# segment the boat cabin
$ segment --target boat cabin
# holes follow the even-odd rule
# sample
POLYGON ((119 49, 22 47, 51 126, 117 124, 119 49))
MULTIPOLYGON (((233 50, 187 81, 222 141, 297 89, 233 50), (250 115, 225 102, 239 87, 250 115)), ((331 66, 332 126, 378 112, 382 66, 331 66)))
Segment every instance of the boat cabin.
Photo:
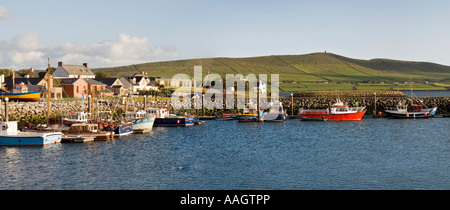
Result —
POLYGON ((272 114, 284 113, 284 108, 283 110, 282 102, 274 102, 276 103, 271 102, 270 104, 269 113, 272 114))
POLYGON ((96 124, 81 123, 79 124, 72 124, 69 130, 70 133, 97 133, 98 131, 98 125, 96 124))
POLYGON ((89 114, 84 112, 70 112, 68 115, 68 117, 63 119, 65 122, 70 123, 80 123, 87 122, 89 117, 89 114))
POLYGON ((408 111, 408 107, 406 105, 398 104, 397 106, 393 107, 386 107, 385 110, 388 111, 395 111, 401 113, 407 113, 408 111))
POLYGON ((412 105, 411 110, 413 112, 421 112, 423 108, 423 105, 412 105))
POLYGON ((354 110, 350 109, 347 105, 343 105, 345 104, 339 99, 337 99, 337 102, 331 106, 329 113, 334 114, 352 113, 356 113, 356 110, 354 110))
POLYGON ((0 125, 0 135, 17 135, 18 133, 18 125, 17 121, 10 121, 6 122, 1 122, 0 125))
POLYGON ((167 109, 163 108, 160 109, 156 108, 147 108, 147 111, 146 109, 147 114, 156 116, 158 118, 168 118, 169 116, 169 111, 167 109))
POLYGON ((149 116, 149 114, 147 112, 143 111, 138 111, 136 112, 127 112, 125 118, 125 119, 129 121, 132 120, 141 119, 149 116))

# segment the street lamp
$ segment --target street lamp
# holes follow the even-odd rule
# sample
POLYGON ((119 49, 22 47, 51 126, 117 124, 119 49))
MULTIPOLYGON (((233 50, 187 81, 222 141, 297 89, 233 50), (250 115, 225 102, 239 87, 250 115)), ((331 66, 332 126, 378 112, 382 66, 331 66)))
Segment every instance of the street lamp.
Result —
POLYGON ((4 101, 5 99, 5 117, 7 123, 9 121, 8 112, 8 106, 9 98, 7 97, 5 97, 4 101))

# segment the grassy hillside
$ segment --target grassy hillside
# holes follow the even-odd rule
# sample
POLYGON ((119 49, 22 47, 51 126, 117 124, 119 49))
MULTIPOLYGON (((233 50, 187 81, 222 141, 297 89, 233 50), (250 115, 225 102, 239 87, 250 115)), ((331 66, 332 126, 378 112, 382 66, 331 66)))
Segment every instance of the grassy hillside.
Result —
POLYGON ((193 70, 195 65, 203 65, 203 76, 209 71, 224 76, 228 74, 241 74, 246 75, 250 73, 261 74, 267 74, 270 80, 270 74, 279 74, 280 81, 284 83, 280 84, 282 91, 323 90, 382 90, 389 89, 400 90, 413 88, 439 90, 447 90, 450 86, 450 67, 433 63, 402 61, 383 59, 362 60, 349 58, 329 53, 313 53, 304 55, 287 55, 244 58, 211 58, 147 63, 129 66, 95 69, 94 72, 102 71, 116 77, 133 74, 139 72, 145 72, 152 76, 163 77, 170 77, 179 73, 184 73, 193 77, 193 70), (404 82, 415 82, 406 86, 404 82))

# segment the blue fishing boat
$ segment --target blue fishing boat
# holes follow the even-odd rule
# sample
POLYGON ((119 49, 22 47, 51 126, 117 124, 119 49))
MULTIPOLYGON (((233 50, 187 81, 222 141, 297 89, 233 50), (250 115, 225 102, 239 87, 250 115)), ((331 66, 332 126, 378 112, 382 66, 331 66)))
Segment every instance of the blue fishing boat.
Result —
POLYGON ((62 136, 63 134, 59 132, 42 133, 34 132, 19 132, 17 128, 17 121, 11 121, 7 122, 2 122, 0 125, 0 146, 42 146, 46 145, 57 144, 61 142, 62 136))
POLYGON ((144 111, 139 111, 137 112, 128 112, 127 115, 126 119, 127 119, 133 123, 133 132, 136 133, 144 133, 149 132, 152 130, 155 120, 156 117, 154 115, 150 115, 148 114, 144 111))
POLYGON ((125 123, 120 123, 120 124, 115 126, 114 132, 114 136, 121 136, 128 135, 132 133, 133 133, 133 123, 129 122, 125 123))
POLYGON ((189 126, 193 126, 195 122, 194 118, 190 117, 181 117, 174 115, 170 115, 168 110, 163 108, 159 109, 155 108, 149 108, 146 110, 148 114, 156 116, 156 118, 154 122, 154 127, 180 127, 178 126, 184 127, 189 126))

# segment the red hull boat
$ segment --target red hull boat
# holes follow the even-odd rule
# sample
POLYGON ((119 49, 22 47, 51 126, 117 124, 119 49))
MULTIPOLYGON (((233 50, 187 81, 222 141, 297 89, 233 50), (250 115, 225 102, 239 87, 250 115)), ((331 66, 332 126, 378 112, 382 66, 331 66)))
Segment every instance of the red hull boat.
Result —
POLYGON ((345 105, 338 99, 336 103, 332 105, 332 107, 328 109, 316 110, 306 110, 300 109, 300 119, 306 121, 310 120, 315 121, 326 121, 330 120, 333 121, 356 120, 361 120, 364 115, 366 111, 366 107, 349 107, 345 105))

